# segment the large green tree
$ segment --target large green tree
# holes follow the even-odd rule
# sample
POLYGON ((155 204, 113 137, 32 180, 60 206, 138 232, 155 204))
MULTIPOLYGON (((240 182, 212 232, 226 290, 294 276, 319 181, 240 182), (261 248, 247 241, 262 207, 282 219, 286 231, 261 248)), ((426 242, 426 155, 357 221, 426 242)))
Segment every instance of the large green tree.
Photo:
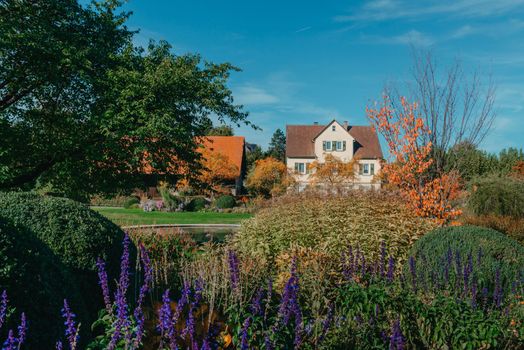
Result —
POLYGON ((175 55, 167 42, 151 43, 147 50, 132 46, 133 33, 124 26, 128 15, 118 10, 120 1, 102 1, 83 8, 76 0, 37 1, 25 0, 6 0, 0 2, 0 189, 44 187, 73 198, 84 198, 93 193, 111 194, 163 180, 175 182, 182 176, 196 175, 198 171, 195 137, 204 135, 212 124, 209 116, 214 115, 222 122, 246 123, 247 114, 235 103, 227 83, 230 73, 239 69, 228 63, 216 64, 204 60, 198 55, 175 55), (192 171, 180 170, 192 163, 192 171))
POLYGON ((281 129, 277 129, 274 133, 271 139, 267 153, 267 155, 285 163, 286 138, 285 134, 281 129))

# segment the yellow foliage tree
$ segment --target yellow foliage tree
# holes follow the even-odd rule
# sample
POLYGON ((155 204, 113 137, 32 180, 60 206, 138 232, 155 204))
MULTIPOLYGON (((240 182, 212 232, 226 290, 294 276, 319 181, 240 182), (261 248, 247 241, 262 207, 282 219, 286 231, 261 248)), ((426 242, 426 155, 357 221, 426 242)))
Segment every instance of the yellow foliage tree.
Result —
POLYGON ((323 163, 318 162, 318 159, 309 165, 309 169, 311 172, 311 183, 316 186, 324 186, 329 189, 332 189, 338 192, 345 188, 353 184, 358 168, 358 159, 355 157, 348 162, 344 162, 339 158, 331 154, 327 154, 323 163))
POLYGON ((268 158, 257 160, 252 170, 250 171, 246 180, 246 186, 249 190, 257 195, 267 197, 279 195, 285 193, 288 188, 294 183, 293 177, 289 173, 286 165, 283 163, 272 157, 268 157, 268 158))
POLYGON ((212 152, 207 148, 202 148, 202 164, 204 168, 199 177, 199 180, 203 183, 208 185, 210 193, 226 193, 227 191, 223 184, 227 181, 235 180, 239 171, 238 167, 230 161, 228 156, 218 152, 212 152))

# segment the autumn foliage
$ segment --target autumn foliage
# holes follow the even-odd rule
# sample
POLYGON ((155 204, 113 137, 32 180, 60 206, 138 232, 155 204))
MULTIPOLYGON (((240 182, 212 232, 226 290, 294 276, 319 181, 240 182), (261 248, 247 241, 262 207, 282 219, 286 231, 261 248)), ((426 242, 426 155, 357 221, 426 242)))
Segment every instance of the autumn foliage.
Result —
POLYGON ((318 160, 310 164, 308 168, 311 172, 311 181, 313 185, 322 185, 335 190, 340 190, 353 183, 357 170, 358 160, 355 156, 350 162, 344 162, 339 158, 331 154, 327 154, 323 163, 319 163, 318 160))
POLYGON ((293 184, 293 179, 288 172, 287 166, 283 163, 272 157, 268 157, 268 158, 257 160, 254 167, 250 171, 246 180, 246 187, 255 194, 267 197, 273 196, 285 193, 288 187, 293 184))
POLYGON ((386 96, 380 108, 368 108, 367 113, 369 118, 386 140, 393 161, 382 165, 382 171, 388 183, 399 188, 403 195, 408 199, 408 203, 418 216, 434 218, 441 223, 449 222, 461 214, 461 211, 453 207, 452 203, 458 196, 460 192, 460 178, 456 172, 437 172, 431 168, 433 160, 430 156, 432 148, 431 142, 424 142, 424 135, 430 133, 418 111, 417 103, 410 104, 405 98, 401 99, 401 110, 395 110, 392 106, 390 99, 386 96))
POLYGON ((223 185, 224 182, 234 180, 239 172, 238 167, 232 163, 228 156, 218 152, 212 152, 206 147, 202 149, 202 164, 204 169, 199 176, 199 180, 203 183, 209 186, 210 191, 214 192, 223 193, 227 192, 223 185))

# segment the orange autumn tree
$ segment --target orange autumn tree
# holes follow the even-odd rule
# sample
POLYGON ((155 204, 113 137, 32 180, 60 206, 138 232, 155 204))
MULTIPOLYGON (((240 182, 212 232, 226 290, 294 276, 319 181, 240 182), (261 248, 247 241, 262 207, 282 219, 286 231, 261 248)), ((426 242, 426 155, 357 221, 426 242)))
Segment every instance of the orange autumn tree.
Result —
POLYGON ((225 193, 228 191, 223 187, 224 182, 233 180, 234 181, 239 172, 238 167, 232 163, 228 156, 218 152, 211 152, 209 148, 207 147, 201 150, 202 154, 201 161, 204 169, 200 172, 199 180, 208 186, 211 193, 225 193))
POLYGON ((311 176, 310 178, 313 185, 318 186, 325 186, 338 192, 352 184, 355 179, 358 164, 358 160, 355 156, 350 162, 344 162, 339 158, 331 154, 327 154, 323 163, 318 162, 317 160, 310 164, 308 168, 311 172, 311 176))
POLYGON ((433 160, 430 156, 432 149, 432 142, 424 142, 425 137, 430 133, 418 111, 417 103, 410 104, 405 98, 401 98, 401 109, 395 111, 389 98, 385 96, 382 105, 377 108, 367 108, 367 114, 369 118, 386 140, 389 152, 394 161, 383 164, 382 169, 383 174, 389 183, 397 187, 407 199, 410 206, 418 216, 434 218, 441 224, 447 223, 460 215, 461 211, 453 207, 452 202, 458 197, 460 189, 460 178, 456 172, 437 172, 431 168, 433 160))
POLYGON ((292 176, 289 173, 287 166, 283 163, 272 157, 268 157, 264 159, 257 160, 254 167, 250 171, 246 180, 246 186, 252 193, 266 197, 274 196, 282 194, 292 185, 294 181, 292 176))

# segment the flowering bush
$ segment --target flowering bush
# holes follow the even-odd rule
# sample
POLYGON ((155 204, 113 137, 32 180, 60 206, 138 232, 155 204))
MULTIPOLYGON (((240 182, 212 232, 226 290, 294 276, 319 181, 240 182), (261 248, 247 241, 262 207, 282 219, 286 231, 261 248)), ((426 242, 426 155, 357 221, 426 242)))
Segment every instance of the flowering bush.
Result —
POLYGON ((393 253, 397 258, 405 260, 409 248, 413 242, 436 226, 431 220, 416 218, 397 195, 372 191, 353 191, 344 196, 323 196, 316 194, 291 195, 282 198, 267 208, 262 209, 252 218, 243 222, 239 233, 232 236, 230 243, 239 253, 257 257, 258 260, 271 265, 281 254, 285 254, 294 248, 309 248, 326 254, 335 262, 348 245, 358 245, 368 259, 379 250, 380 241, 385 240, 393 253))
MULTIPOLYGON (((349 247, 341 258, 341 280, 325 297, 329 302, 320 314, 313 313, 309 297, 301 291, 300 261, 296 257, 292 258, 288 278, 282 288, 274 288, 271 278, 256 286, 256 291, 247 303, 238 298, 217 313, 203 314, 203 307, 209 302, 204 292, 206 282, 200 279, 184 282, 176 302, 170 299, 175 295, 168 289, 163 293, 161 303, 154 306, 153 313, 148 312, 152 278, 152 270, 148 253, 142 245, 139 250, 143 276, 136 299, 130 298, 130 240, 127 236, 124 240, 120 274, 114 298, 110 290, 110 284, 103 260, 97 261, 98 273, 105 307, 93 327, 100 334, 90 342, 89 349, 212 349, 225 348, 250 349, 336 349, 359 348, 391 349, 420 348, 502 348, 517 349, 524 340, 524 302, 520 299, 523 289, 521 277, 517 275, 512 290, 501 290, 496 283, 485 292, 474 290, 474 277, 466 283, 469 287, 465 290, 463 284, 445 278, 445 271, 435 270, 423 260, 409 259, 409 270, 402 270, 383 242, 375 260, 368 260, 360 249, 349 247), (426 279, 425 275, 437 277, 433 280, 426 279)), ((62 309, 65 329, 64 337, 58 340, 56 348, 79 349, 80 331, 74 312, 65 299, 62 309)), ((240 275, 244 267, 235 252, 230 250, 227 255, 228 285, 233 295, 240 292, 240 275)), ((18 331, 8 330, 4 344, 5 349, 18 349, 28 333, 26 316, 21 313, 18 331)), ((0 328, 7 310, 4 292, 0 301, 0 328)), ((482 260, 467 266, 473 277, 482 260)), ((496 282, 500 276, 496 272, 492 277, 496 282)))

